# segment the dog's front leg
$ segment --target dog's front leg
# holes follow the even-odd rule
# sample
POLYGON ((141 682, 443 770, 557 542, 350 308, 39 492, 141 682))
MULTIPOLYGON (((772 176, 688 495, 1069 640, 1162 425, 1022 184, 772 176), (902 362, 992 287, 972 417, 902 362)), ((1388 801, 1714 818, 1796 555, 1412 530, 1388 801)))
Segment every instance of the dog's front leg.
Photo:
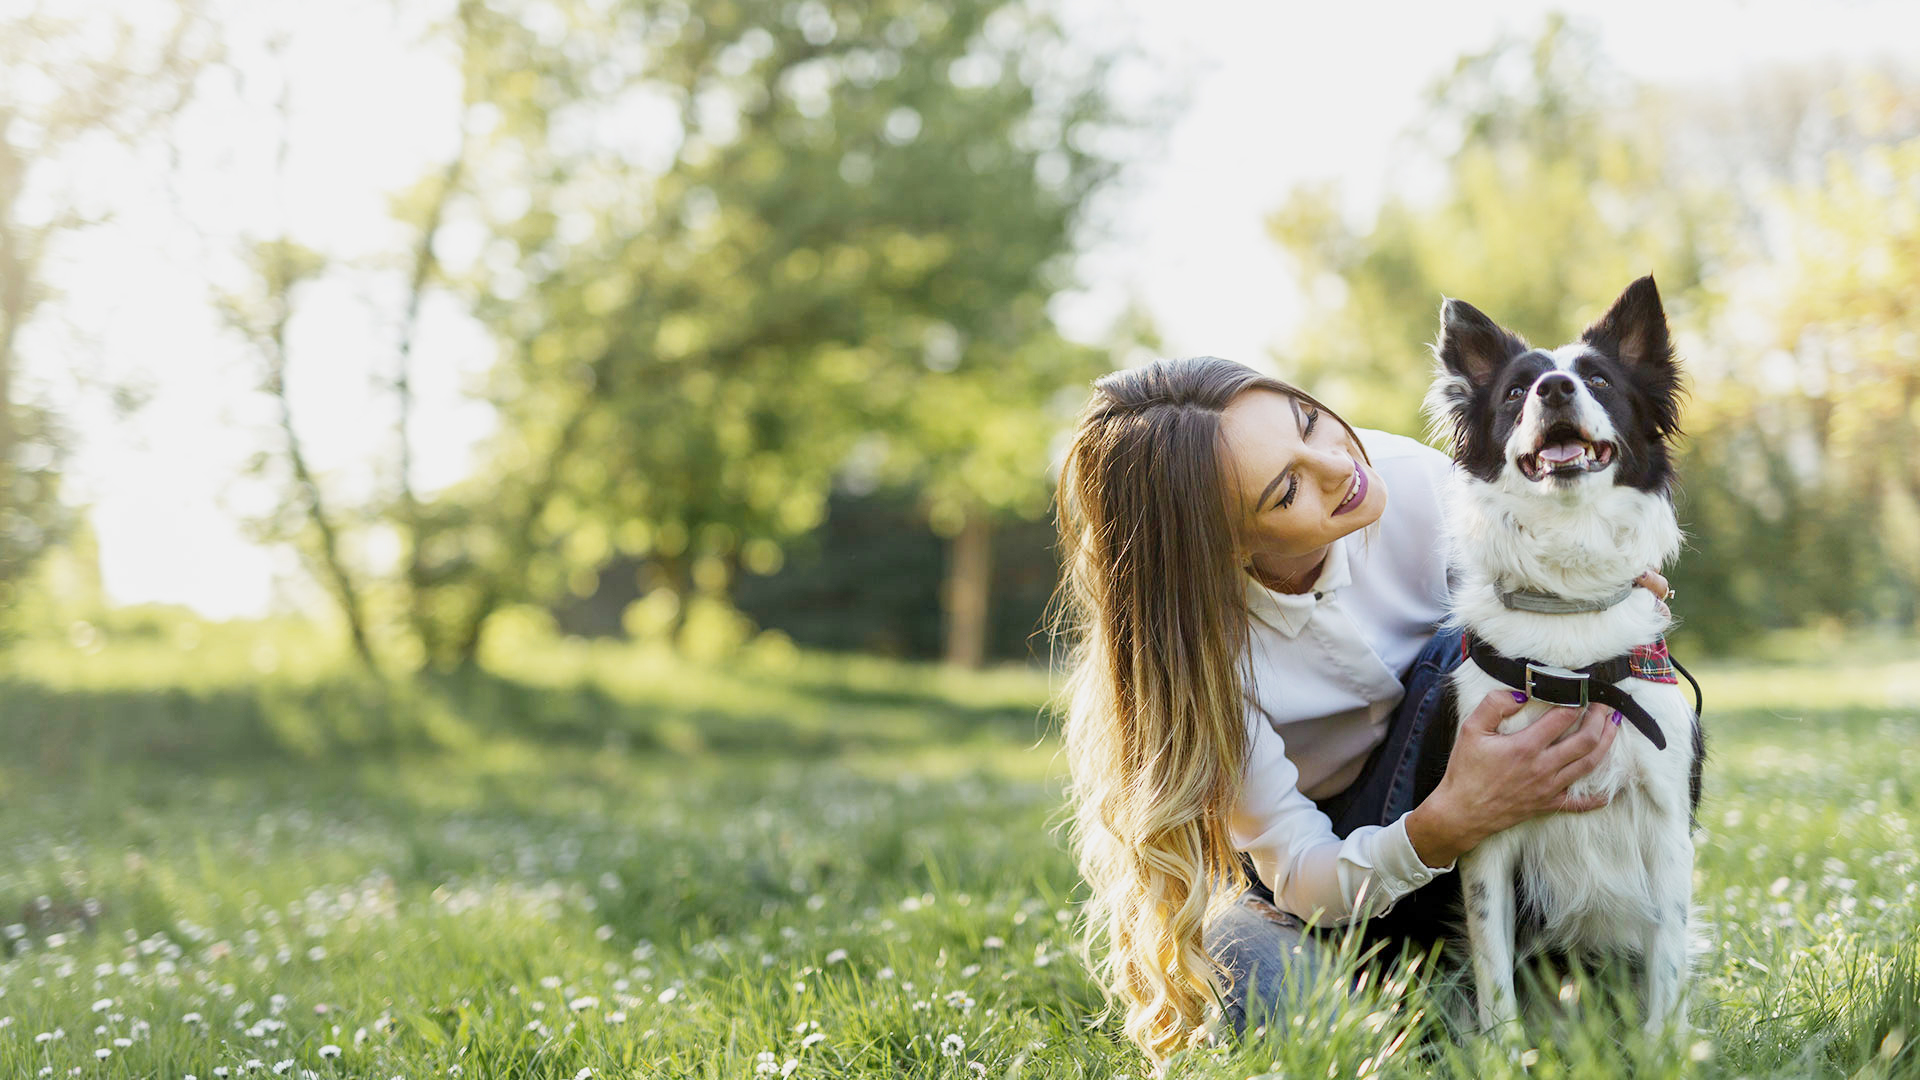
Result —
POLYGON ((1665 828, 1646 858, 1654 910, 1644 938, 1643 998, 1647 1012, 1644 1026, 1650 1033, 1659 1034, 1671 1029, 1677 1037, 1686 1032, 1686 1005, 1689 970, 1688 954, 1694 849, 1684 812, 1665 828))
POLYGON ((1514 988, 1516 918, 1514 884, 1516 848, 1503 837, 1493 837, 1459 859, 1481 1030, 1490 1032, 1518 1017, 1514 988))

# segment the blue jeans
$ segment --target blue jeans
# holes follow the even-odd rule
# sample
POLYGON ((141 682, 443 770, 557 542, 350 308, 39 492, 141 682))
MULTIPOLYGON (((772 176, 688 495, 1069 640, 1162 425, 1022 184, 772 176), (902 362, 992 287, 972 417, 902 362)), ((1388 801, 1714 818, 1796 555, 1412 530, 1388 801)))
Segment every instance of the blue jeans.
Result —
MULTIPOLYGON (((1360 826, 1389 824, 1427 797, 1442 776, 1457 726, 1447 675, 1462 661, 1460 630, 1437 631, 1402 680, 1406 692, 1389 722, 1386 737, 1369 758, 1356 780, 1346 789, 1315 803, 1331 820, 1335 834, 1344 837, 1360 826)), ((1321 937, 1339 937, 1347 928, 1306 928, 1300 919, 1275 907, 1271 893, 1247 865, 1252 884, 1234 905, 1206 928, 1204 946, 1232 984, 1226 999, 1227 1016, 1237 1033, 1246 1027, 1250 1013, 1261 1022, 1288 1006, 1288 989, 1310 983, 1313 969, 1324 962, 1332 947, 1321 937)), ((1400 900, 1388 914, 1368 921, 1360 931, 1367 943, 1384 942, 1383 956, 1390 959, 1404 943, 1420 950, 1446 934, 1460 895, 1457 874, 1445 873, 1400 900)))

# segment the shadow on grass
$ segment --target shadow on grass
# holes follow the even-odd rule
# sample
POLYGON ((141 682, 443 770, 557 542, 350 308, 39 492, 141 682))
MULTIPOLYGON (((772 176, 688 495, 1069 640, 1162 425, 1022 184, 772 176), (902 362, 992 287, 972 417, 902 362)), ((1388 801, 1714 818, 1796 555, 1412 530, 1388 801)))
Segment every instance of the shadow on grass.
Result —
POLYGON ((410 750, 458 750, 504 737, 549 746, 604 747, 672 755, 714 754, 814 758, 979 739, 1029 741, 1044 735, 1045 723, 1037 708, 961 701, 936 691, 852 687, 818 679, 798 687, 765 677, 736 679, 723 701, 701 702, 622 700, 593 685, 537 687, 483 672, 394 682, 348 677, 308 684, 270 681, 217 688, 57 690, 22 680, 0 684, 0 737, 10 746, 12 767, 44 777, 72 775, 115 763, 161 764, 176 770, 201 771, 275 759, 313 761, 410 750))

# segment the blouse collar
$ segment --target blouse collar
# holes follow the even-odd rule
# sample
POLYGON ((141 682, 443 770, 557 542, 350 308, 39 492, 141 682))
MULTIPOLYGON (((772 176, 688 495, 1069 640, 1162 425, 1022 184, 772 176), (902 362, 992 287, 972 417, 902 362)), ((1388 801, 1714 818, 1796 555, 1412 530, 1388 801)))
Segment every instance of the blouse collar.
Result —
POLYGON ((1276 591, 1262 584, 1251 575, 1247 576, 1246 598, 1249 614, 1290 638, 1297 636, 1310 619, 1317 605, 1351 583, 1346 536, 1331 544, 1318 576, 1308 591, 1296 594, 1276 591))

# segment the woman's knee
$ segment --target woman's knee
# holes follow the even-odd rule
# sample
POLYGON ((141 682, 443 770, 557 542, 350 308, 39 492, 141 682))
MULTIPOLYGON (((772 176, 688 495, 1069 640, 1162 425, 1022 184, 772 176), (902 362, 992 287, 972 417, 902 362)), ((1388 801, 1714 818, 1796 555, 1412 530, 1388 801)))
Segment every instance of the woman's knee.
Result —
POLYGON ((1298 919, 1278 909, 1260 895, 1248 892, 1208 927, 1203 942, 1225 981, 1224 1018, 1238 1035, 1250 1025, 1263 1024, 1298 1002, 1310 985, 1317 971, 1319 945, 1298 919))

